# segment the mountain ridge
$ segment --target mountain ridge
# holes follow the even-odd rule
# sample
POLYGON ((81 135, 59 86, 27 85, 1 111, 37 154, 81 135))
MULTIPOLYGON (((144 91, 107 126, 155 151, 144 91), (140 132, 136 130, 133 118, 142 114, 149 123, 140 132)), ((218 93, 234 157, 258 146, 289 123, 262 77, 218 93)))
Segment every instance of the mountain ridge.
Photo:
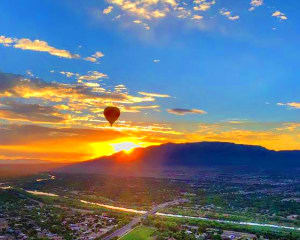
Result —
POLYGON ((110 156, 106 156, 93 159, 61 168, 57 171, 64 172, 106 172, 112 169, 147 169, 153 168, 157 169, 167 167, 172 169, 180 167, 189 168, 199 168, 203 167, 224 168, 228 167, 239 168, 245 168, 251 170, 255 169, 276 170, 283 170, 296 169, 300 168, 300 150, 289 150, 281 151, 269 150, 261 146, 240 144, 224 142, 197 142, 195 143, 168 143, 157 146, 151 146, 144 148, 135 148, 131 153, 119 152, 110 156))

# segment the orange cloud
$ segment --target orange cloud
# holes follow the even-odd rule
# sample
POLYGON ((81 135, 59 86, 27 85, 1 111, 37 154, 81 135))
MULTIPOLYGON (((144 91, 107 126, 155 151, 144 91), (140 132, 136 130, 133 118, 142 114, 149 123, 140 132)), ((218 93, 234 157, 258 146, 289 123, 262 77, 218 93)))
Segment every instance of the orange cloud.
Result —
POLYGON ((94 52, 96 53, 92 55, 92 56, 84 58, 84 60, 92 62, 97 62, 97 60, 105 56, 104 55, 102 52, 98 51, 96 52, 94 52))
POLYGON ((0 44, 1 44, 7 47, 11 46, 11 45, 14 41, 14 39, 8 37, 2 36, 0 36, 0 44))
POLYGON ((113 6, 109 6, 103 10, 103 14, 108 14, 112 12, 113 8, 113 6))
POLYGON ((25 38, 19 39, 15 38, 11 38, 3 36, 0 36, 0 44, 1 44, 7 47, 14 46, 12 47, 24 50, 29 50, 33 51, 46 52, 52 55, 64 58, 80 58, 80 55, 71 53, 67 50, 62 49, 58 49, 54 47, 49 45, 47 42, 40 40, 32 40, 25 38))

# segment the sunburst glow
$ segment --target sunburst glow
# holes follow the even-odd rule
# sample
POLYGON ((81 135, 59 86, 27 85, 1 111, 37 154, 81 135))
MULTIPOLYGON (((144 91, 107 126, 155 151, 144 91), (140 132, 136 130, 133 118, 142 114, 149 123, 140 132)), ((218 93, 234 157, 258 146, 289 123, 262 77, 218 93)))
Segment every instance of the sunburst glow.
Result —
POLYGON ((123 151, 127 153, 130 153, 134 148, 141 147, 141 146, 132 142, 123 142, 119 143, 111 144, 115 150, 116 152, 123 151))

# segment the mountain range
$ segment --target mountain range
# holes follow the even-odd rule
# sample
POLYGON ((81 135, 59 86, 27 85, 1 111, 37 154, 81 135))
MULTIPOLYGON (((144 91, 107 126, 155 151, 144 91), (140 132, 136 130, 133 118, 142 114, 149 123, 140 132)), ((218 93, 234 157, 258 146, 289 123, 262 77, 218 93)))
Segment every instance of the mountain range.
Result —
POLYGON ((223 142, 200 142, 196 143, 189 143, 179 144, 169 143, 157 146, 152 146, 145 148, 135 148, 131 153, 119 152, 109 156, 102 157, 87 161, 59 168, 57 172, 82 173, 109 173, 113 172, 118 174, 133 173, 143 175, 152 171, 158 171, 161 173, 163 169, 177 169, 181 168, 190 169, 199 169, 212 168, 221 170, 224 169, 241 169, 249 171, 265 170, 268 171, 287 171, 300 169, 300 151, 277 151, 269 150, 261 146, 245 145, 223 142))

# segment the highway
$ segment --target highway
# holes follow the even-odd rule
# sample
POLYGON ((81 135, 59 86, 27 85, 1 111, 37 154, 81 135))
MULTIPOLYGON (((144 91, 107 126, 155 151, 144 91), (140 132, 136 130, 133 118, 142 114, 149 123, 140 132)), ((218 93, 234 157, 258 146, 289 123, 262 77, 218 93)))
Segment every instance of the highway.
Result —
POLYGON ((139 224, 142 220, 147 218, 148 216, 153 215, 161 209, 172 205, 176 205, 188 201, 185 199, 178 199, 173 201, 164 203, 156 206, 151 209, 151 210, 147 212, 143 215, 135 218, 129 223, 121 228, 117 230, 111 234, 103 238, 103 240, 110 240, 116 237, 119 238, 120 238, 130 231, 135 227, 135 225, 139 224))

